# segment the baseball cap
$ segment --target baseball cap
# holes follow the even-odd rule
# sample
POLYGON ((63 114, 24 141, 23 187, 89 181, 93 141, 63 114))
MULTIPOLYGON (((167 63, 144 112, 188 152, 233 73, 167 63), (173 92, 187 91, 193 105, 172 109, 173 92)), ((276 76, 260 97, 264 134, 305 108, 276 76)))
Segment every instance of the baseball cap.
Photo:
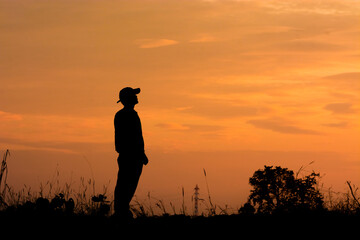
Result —
POLYGON ((135 95, 140 93, 140 88, 136 88, 134 89, 130 87, 126 87, 121 90, 120 89, 119 96, 119 100, 116 102, 119 103, 122 99, 126 99, 127 96, 131 95, 135 95))

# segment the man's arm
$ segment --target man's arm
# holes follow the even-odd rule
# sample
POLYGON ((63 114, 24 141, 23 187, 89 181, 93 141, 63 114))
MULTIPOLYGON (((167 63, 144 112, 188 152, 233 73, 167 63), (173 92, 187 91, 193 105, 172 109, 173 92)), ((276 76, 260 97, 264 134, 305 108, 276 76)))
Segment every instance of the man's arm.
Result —
POLYGON ((116 122, 118 122, 118 118, 116 114, 115 116, 114 121, 114 132, 115 146, 115 150, 119 153, 120 153, 120 149, 119 136, 120 138, 119 133, 120 135, 119 130, 119 124, 116 122))
POLYGON ((145 165, 149 164, 148 163, 148 159, 145 153, 144 152, 143 163, 145 165))
POLYGON ((141 121, 138 115, 137 116, 137 121, 138 119, 137 123, 138 133, 139 138, 138 139, 139 149, 142 153, 143 151, 142 161, 144 165, 147 165, 148 163, 148 159, 145 153, 145 146, 143 137, 142 132, 142 128, 141 121))

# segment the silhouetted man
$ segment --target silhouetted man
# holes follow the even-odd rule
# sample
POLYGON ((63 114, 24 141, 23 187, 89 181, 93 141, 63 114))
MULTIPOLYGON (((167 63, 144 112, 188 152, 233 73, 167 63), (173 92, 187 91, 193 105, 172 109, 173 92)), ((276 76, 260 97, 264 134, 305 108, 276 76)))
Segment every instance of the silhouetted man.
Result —
POLYGON ((115 189, 114 204, 115 215, 123 219, 129 219, 133 217, 129 207, 130 202, 136 190, 140 176, 142 172, 142 167, 148 163, 148 159, 144 151, 144 143, 140 119, 137 113, 134 109, 134 107, 138 102, 137 94, 140 94, 140 87, 135 89, 128 87, 121 89, 119 96, 119 100, 117 103, 121 102, 124 106, 121 110, 117 112, 114 119, 115 133, 115 147, 119 155, 117 160, 118 162, 119 169, 117 181, 115 189))

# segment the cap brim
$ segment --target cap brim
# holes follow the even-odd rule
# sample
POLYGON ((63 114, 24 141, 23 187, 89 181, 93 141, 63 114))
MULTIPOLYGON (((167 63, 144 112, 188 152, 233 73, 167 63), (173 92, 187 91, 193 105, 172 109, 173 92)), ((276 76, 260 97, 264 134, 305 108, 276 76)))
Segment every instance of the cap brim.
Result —
POLYGON ((134 94, 139 94, 141 90, 139 89, 141 88, 135 88, 137 89, 133 89, 134 94))

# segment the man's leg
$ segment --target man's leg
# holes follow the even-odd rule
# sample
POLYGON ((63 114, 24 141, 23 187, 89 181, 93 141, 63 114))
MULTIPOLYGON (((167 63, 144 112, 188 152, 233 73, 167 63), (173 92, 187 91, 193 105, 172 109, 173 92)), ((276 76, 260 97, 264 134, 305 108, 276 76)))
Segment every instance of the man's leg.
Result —
POLYGON ((135 193, 142 171, 142 164, 136 164, 138 165, 134 165, 132 170, 131 173, 132 173, 130 177, 129 175, 129 184, 127 194, 127 204, 129 205, 135 193))
POLYGON ((114 201, 114 206, 115 214, 122 217, 131 218, 132 214, 129 208, 130 203, 136 190, 138 183, 142 170, 142 164, 134 165, 136 164, 120 164, 119 169, 117 183, 115 188, 114 201))
POLYGON ((117 182, 115 187, 114 196, 114 207, 115 215, 120 216, 121 209, 122 207, 121 200, 123 189, 122 191, 123 186, 121 185, 125 184, 121 182, 121 177, 120 169, 118 173, 117 182))

